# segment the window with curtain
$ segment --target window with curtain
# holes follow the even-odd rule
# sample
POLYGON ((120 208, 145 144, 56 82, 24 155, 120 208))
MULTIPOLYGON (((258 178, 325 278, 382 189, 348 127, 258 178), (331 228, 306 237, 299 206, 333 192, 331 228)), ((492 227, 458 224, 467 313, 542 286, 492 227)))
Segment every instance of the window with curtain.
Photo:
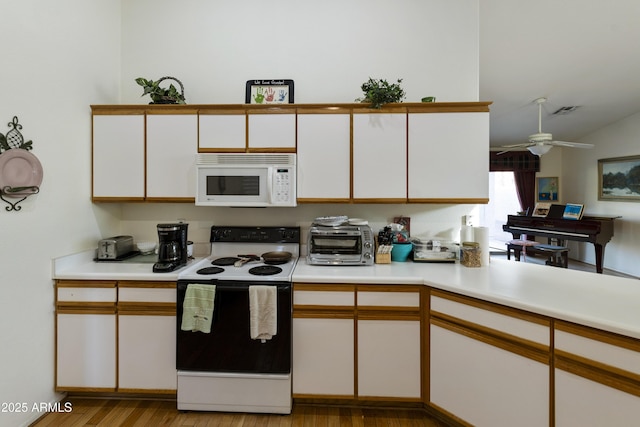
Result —
POLYGON ((518 197, 522 211, 526 212, 529 214, 533 211, 535 204, 535 178, 536 174, 540 169, 540 161, 539 157, 527 151, 515 151, 505 153, 498 155, 497 152, 490 152, 490 172, 506 172, 510 171, 514 173, 514 178, 518 197))

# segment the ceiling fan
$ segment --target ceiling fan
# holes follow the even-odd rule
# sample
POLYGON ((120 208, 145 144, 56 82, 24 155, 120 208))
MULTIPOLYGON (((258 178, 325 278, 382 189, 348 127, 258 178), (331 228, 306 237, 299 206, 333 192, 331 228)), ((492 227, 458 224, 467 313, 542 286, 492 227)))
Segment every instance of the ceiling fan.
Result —
POLYGON ((557 141, 553 140, 551 133, 543 133, 541 124, 542 120, 542 105, 548 100, 543 97, 535 100, 534 102, 538 104, 539 113, 538 132, 529 136, 527 143, 523 143, 503 146, 501 147, 507 149, 498 153, 498 155, 520 148, 526 148, 535 155, 541 156, 546 153, 554 146, 561 146, 575 148, 593 148, 593 144, 579 143, 575 142, 557 141))

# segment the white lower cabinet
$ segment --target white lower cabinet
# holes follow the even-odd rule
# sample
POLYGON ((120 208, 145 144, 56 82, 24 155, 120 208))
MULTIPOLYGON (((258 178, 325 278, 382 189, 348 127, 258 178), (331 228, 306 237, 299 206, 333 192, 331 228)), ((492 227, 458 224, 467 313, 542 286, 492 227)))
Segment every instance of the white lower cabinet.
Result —
POLYGON ((432 292, 430 314, 430 373, 430 405, 475 426, 548 426, 550 422, 551 377, 549 364, 550 354, 550 320, 537 316, 460 297, 451 298, 448 294, 432 292))
POLYGON ((177 385, 176 364, 176 291, 174 282, 147 282, 123 281, 118 283, 118 391, 131 392, 175 393, 177 385))
POLYGON ((70 391, 83 390, 105 392, 115 391, 117 386, 116 381, 116 288, 115 282, 91 282, 91 286, 81 281, 58 281, 56 293, 56 391, 70 391))
POLYGON ((175 392, 177 383, 175 357, 176 353, 176 315, 124 315, 120 314, 118 322, 118 347, 119 363, 118 367, 119 391, 150 391, 159 392, 166 391, 175 392))
POLYGON ((404 286, 294 284, 293 353, 293 387, 294 397, 418 402, 422 402, 422 389, 420 287, 404 286))
POLYGON ((421 396, 421 335, 420 321, 412 320, 358 320, 358 396, 365 400, 369 397, 415 398, 419 400, 421 396))
POLYGON ((640 417, 640 341, 597 330, 557 321, 555 331, 555 427, 609 426, 613 427, 635 425, 640 417))
POLYGON ((293 393, 300 397, 312 395, 353 398, 354 394, 354 319, 321 318, 293 318, 293 393))

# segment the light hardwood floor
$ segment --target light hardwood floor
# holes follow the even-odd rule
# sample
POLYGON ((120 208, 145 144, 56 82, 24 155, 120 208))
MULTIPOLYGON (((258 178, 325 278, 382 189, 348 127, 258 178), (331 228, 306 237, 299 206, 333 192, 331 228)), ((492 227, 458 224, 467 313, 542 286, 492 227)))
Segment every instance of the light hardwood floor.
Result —
POLYGON ((409 409, 391 409, 331 407, 312 405, 295 405, 291 415, 281 415, 177 411, 175 401, 121 400, 78 398, 70 398, 72 410, 66 413, 48 413, 30 426, 33 427, 77 427, 86 426, 121 427, 245 427, 286 427, 290 426, 315 427, 369 426, 400 427, 448 427, 447 424, 430 417, 424 411, 409 409))

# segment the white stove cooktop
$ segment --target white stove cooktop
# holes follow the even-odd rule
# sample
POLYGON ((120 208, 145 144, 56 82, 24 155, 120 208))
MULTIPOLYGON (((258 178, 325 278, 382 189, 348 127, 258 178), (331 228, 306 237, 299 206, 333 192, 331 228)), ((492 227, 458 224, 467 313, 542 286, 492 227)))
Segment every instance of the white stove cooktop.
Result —
POLYGON ((212 244, 212 254, 208 257, 199 261, 188 267, 178 275, 178 280, 223 280, 244 281, 248 280, 257 281, 291 281, 292 274, 299 256, 299 245, 284 244, 280 245, 268 244, 260 244, 246 245, 241 243, 233 244, 219 244, 212 244), (255 255, 259 257, 265 252, 282 251, 290 252, 292 256, 290 260, 283 264, 267 264, 261 259, 257 261, 250 261, 239 267, 232 265, 213 265, 214 261, 221 258, 237 259, 239 255, 255 255), (262 272, 277 271, 277 274, 257 275, 250 272, 256 268, 262 272))

